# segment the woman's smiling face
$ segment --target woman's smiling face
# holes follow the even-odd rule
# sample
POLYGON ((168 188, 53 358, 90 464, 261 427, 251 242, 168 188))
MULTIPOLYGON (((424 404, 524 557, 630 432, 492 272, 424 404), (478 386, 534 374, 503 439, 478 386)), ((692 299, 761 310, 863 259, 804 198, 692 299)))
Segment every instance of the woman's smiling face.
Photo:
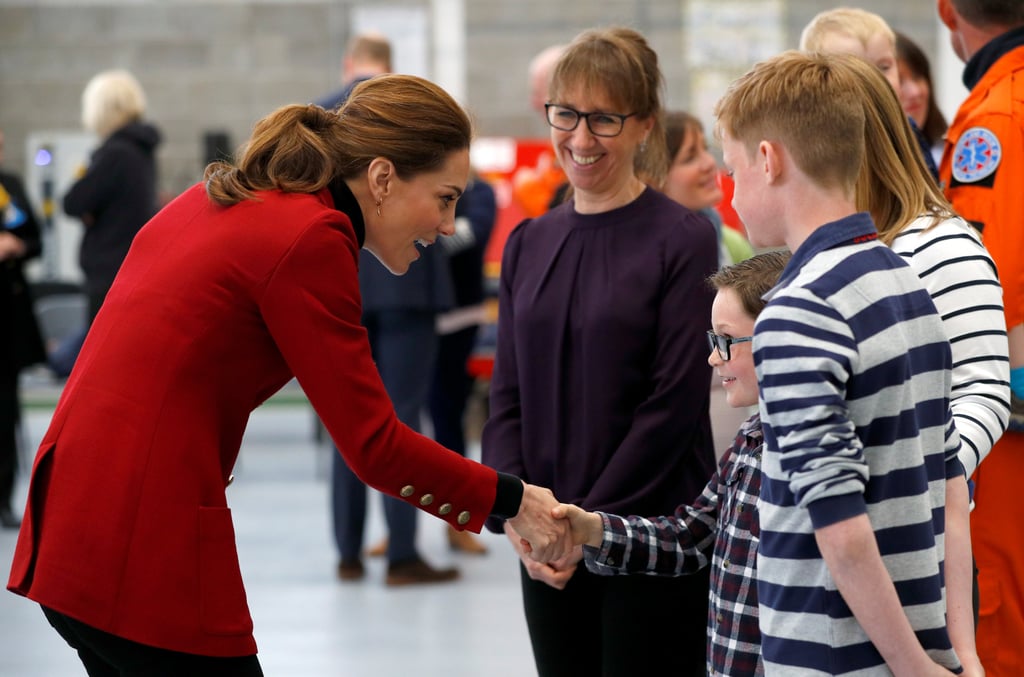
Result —
MULTIPOLYGON (((591 132, 586 120, 581 117, 574 131, 564 131, 551 126, 551 140, 558 160, 575 192, 585 199, 600 201, 601 197, 618 193, 634 179, 634 158, 640 145, 646 138, 653 124, 651 120, 640 120, 634 115, 624 120, 621 132, 615 136, 596 136, 591 132)), ((631 115, 634 111, 622 110, 612 102, 605 92, 577 89, 569 89, 567 95, 552 103, 583 113, 607 113, 620 116, 631 115)))
POLYGON ((389 179, 378 209, 380 216, 375 211, 364 215, 367 225, 365 247, 391 272, 400 275, 406 272, 412 262, 419 258, 417 243, 424 246, 433 245, 439 236, 454 234, 454 219, 455 203, 465 189, 469 173, 469 153, 466 148, 451 153, 438 169, 418 174, 404 180, 393 174, 389 179))

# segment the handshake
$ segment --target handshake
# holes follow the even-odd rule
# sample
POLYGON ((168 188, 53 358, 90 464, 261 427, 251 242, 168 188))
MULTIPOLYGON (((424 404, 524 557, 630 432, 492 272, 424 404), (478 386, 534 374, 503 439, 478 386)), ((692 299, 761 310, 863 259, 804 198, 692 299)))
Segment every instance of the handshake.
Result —
POLYGON ((603 523, 600 515, 586 511, 574 505, 559 503, 549 489, 524 483, 524 493, 518 514, 506 521, 506 530, 524 561, 528 558, 539 564, 563 560, 569 556, 576 546, 587 545, 600 546, 603 535, 603 523))

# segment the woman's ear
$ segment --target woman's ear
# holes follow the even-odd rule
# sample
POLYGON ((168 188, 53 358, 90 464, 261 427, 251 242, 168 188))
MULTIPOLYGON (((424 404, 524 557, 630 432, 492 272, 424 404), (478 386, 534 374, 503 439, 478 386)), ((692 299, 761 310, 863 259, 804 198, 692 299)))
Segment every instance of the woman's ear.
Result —
POLYGON ((382 199, 387 196, 389 189, 391 179, 395 177, 395 168, 391 160, 384 157, 376 157, 371 162, 367 170, 371 191, 375 200, 382 199))

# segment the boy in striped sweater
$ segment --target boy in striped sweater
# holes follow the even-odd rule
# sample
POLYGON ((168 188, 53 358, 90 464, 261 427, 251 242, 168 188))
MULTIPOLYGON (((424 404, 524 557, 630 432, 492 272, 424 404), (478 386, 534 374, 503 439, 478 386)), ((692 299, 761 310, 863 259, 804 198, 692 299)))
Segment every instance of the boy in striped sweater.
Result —
POLYGON ((970 626, 970 559, 967 488, 957 453, 961 445, 949 411, 951 358, 940 317, 916 273, 879 240, 869 214, 856 212, 855 185, 865 154, 863 107, 849 57, 788 52, 761 63, 735 82, 716 108, 725 164, 735 180, 733 204, 756 247, 785 246, 794 253, 756 324, 753 344, 765 445, 759 511, 761 533, 757 566, 764 667, 767 675, 949 675, 962 669, 951 638, 970 626))

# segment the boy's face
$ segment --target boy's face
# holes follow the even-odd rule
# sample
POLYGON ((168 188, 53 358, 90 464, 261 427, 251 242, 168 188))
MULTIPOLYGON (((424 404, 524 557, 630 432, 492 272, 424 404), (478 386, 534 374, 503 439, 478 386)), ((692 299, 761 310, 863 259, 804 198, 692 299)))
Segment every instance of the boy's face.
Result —
POLYGON ((734 186, 732 206, 743 223, 747 231, 748 238, 754 247, 777 247, 785 244, 784 233, 775 233, 770 216, 772 212, 769 205, 763 166, 758 157, 750 157, 745 145, 735 139, 726 131, 722 130, 721 135, 724 166, 733 181, 734 186))
MULTIPOLYGON (((730 360, 723 360, 717 349, 712 349, 708 358, 708 363, 714 370, 715 376, 720 379, 729 405, 735 408, 752 406, 758 404, 758 386, 752 353, 753 342, 732 343, 729 348, 730 360)), ((721 336, 736 338, 748 337, 753 335, 755 320, 745 311, 737 293, 732 288, 724 287, 719 289, 713 302, 711 314, 713 332, 721 336)))
POLYGON ((900 81, 897 60, 895 52, 895 46, 885 35, 875 35, 870 38, 865 47, 857 38, 837 33, 828 33, 822 43, 822 51, 835 54, 849 54, 863 59, 876 66, 890 83, 896 93, 900 93, 900 81))

